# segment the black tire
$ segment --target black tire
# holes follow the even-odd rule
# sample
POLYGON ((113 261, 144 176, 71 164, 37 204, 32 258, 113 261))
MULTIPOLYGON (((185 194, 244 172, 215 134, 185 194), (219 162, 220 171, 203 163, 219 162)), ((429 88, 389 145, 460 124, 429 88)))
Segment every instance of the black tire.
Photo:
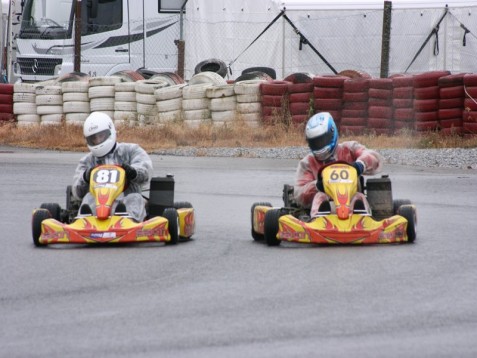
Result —
POLYGON ((178 243, 179 235, 179 231, 178 214, 176 209, 174 208, 166 208, 162 216, 168 220, 169 233, 171 238, 169 242, 166 242, 166 245, 175 245, 178 243))
POLYGON ((247 73, 241 75, 235 79, 235 83, 238 82, 250 80, 258 80, 271 81, 273 80, 267 73, 258 71, 256 71, 247 73))
POLYGON ((41 209, 45 209, 49 211, 51 215, 51 219, 52 218, 56 220, 61 221, 61 208, 59 204, 55 203, 42 203, 40 207, 41 209))
POLYGON ((45 246, 45 244, 40 243, 39 240, 41 233, 41 224, 43 220, 51 218, 51 215, 49 210, 45 209, 37 209, 33 212, 32 219, 32 236, 34 245, 37 247, 41 246, 45 246))
POLYGON ((227 74, 227 67, 224 61, 217 59, 209 59, 199 62, 195 67, 194 74, 198 74, 199 73, 208 71, 217 73, 218 74, 224 78, 227 74))
POLYGON ((269 75, 272 79, 276 79, 276 72, 273 68, 267 67, 252 67, 245 69, 242 71, 242 75, 252 72, 263 72, 269 75))
POLYGON ((407 229, 408 243, 412 243, 414 242, 416 238, 417 226, 417 218, 416 209, 414 205, 401 205, 398 210, 398 215, 399 215, 403 216, 408 222, 407 229))
POLYGON ((271 209, 265 214, 264 225, 264 237, 265 241, 268 246, 276 246, 280 245, 281 241, 276 238, 279 228, 279 219, 282 215, 281 209, 271 209))
POLYGON ((412 203, 410 200, 406 199, 396 199, 394 200, 393 201, 393 214, 397 215, 400 207, 400 206, 405 205, 411 205, 412 203))
POLYGON ((176 209, 189 208, 193 208, 192 204, 188 202, 184 201, 180 201, 182 202, 174 202, 174 208, 176 209))
POLYGON ((263 241, 264 239, 264 235, 259 233, 255 232, 253 228, 254 226, 253 218, 254 210, 256 206, 261 206, 272 207, 271 203, 267 202, 256 202, 258 203, 254 203, 251 208, 251 234, 254 240, 257 241, 263 241))

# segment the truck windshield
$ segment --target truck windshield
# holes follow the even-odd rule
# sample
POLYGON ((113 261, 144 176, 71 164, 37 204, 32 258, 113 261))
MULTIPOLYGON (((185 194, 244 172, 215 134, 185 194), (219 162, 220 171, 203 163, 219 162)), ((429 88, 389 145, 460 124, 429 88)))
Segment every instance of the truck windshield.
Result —
POLYGON ((19 37, 24 39, 29 38, 54 39, 63 39, 71 36, 73 11, 73 0, 59 0, 55 1, 49 0, 27 0, 24 8, 19 37))

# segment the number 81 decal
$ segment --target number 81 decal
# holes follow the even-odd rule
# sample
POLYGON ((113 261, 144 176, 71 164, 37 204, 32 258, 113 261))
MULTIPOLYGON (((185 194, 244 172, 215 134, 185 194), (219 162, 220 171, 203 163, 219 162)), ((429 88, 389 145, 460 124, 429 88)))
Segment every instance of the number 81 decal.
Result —
POLYGON ((95 174, 94 181, 99 184, 117 183, 119 180, 119 171, 116 169, 100 169, 102 170, 98 170, 95 174))

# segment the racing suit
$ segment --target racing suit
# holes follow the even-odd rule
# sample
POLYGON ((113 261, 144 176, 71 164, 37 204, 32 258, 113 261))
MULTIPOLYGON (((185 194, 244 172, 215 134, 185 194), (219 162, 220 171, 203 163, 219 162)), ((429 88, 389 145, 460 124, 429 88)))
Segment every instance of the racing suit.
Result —
POLYGON ((137 172, 137 177, 129 182, 126 190, 118 198, 113 206, 113 213, 119 199, 125 204, 128 213, 139 222, 143 221, 146 216, 145 202, 141 192, 144 185, 148 184, 151 178, 153 169, 151 160, 148 154, 139 145, 130 143, 116 143, 114 149, 105 156, 99 158, 90 153, 81 158, 74 175, 72 190, 73 195, 77 198, 82 200, 82 204, 88 204, 95 215, 95 199, 89 191, 89 185, 83 178, 84 171, 90 168, 104 164, 113 164, 118 165, 127 164, 133 167, 137 172))
MULTIPOLYGON (((363 145, 355 141, 349 141, 338 144, 333 159, 326 162, 318 161, 312 153, 309 154, 300 161, 296 173, 294 189, 294 196, 297 204, 305 208, 311 208, 310 214, 311 218, 317 216, 318 210, 322 202, 329 199, 327 195, 317 189, 317 176, 320 169, 326 164, 331 161, 344 161, 350 163, 357 161, 361 162, 364 166, 363 174, 373 175, 379 172, 382 168, 384 159, 380 154, 373 150, 368 149, 363 145)), ((368 201, 363 200, 366 206, 368 201)), ((360 199, 364 199, 363 195, 360 199)))

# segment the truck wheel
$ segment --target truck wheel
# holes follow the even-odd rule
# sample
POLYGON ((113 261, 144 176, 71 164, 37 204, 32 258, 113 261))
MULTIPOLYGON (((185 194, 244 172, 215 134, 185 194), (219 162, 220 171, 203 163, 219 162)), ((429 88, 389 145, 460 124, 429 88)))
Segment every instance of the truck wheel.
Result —
POLYGON ((256 202, 258 203, 254 203, 251 208, 251 234, 252 236, 255 241, 263 241, 264 239, 264 235, 256 232, 255 230, 254 232, 254 211, 256 206, 261 206, 272 207, 271 203, 267 202, 256 202))
POLYGON ((416 238, 417 224, 417 220, 416 209, 414 205, 401 205, 398 210, 398 215, 399 215, 403 216, 408 222, 407 229, 408 243, 412 243, 414 242, 416 238))
POLYGON ((279 219, 282 215, 281 214, 281 209, 271 209, 265 214, 264 225, 264 237, 265 241, 268 246, 276 246, 280 245, 281 241, 276 238, 279 228, 279 219))
POLYGON ((179 235, 179 220, 177 210, 174 208, 166 208, 163 213, 163 217, 167 219, 168 221, 168 227, 169 233, 171 238, 170 241, 166 242, 166 245, 176 245, 178 241, 179 235))
POLYGON ((39 239, 41 235, 41 224, 43 220, 51 218, 51 216, 50 212, 46 209, 37 209, 33 212, 32 219, 32 236, 34 245, 38 247, 43 246, 46 245, 41 243, 40 244, 39 239))
POLYGON ((45 209, 48 210, 52 218, 56 220, 61 221, 61 208, 59 204, 55 203, 42 203, 40 207, 41 209, 45 209))

